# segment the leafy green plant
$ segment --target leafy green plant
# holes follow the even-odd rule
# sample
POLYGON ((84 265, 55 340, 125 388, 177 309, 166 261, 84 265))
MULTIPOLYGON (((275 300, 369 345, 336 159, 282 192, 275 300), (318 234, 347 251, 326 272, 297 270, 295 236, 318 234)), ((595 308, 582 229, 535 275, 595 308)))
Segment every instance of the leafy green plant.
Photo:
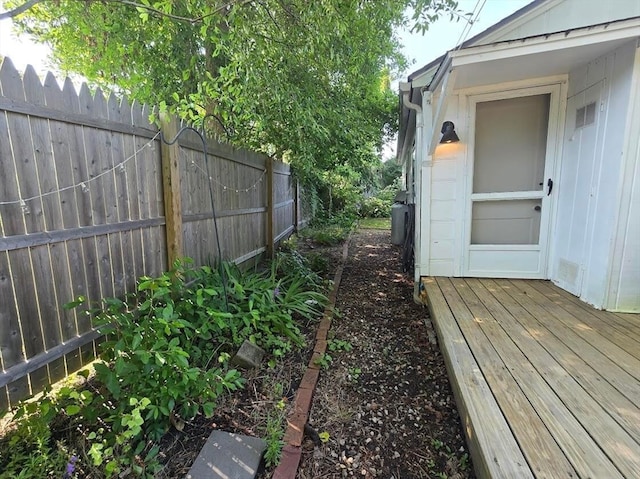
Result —
POLYGON ((381 190, 374 196, 367 197, 360 203, 359 216, 363 218, 388 218, 391 214, 391 207, 393 204, 395 196, 398 190, 398 186, 394 183, 381 190))
POLYGON ((325 256, 320 253, 313 253, 309 253, 305 256, 311 270, 319 274, 323 274, 327 272, 329 268, 329 259, 325 256))
POLYGON ((333 360, 332 356, 327 353, 324 353, 314 360, 314 364, 321 367, 323 369, 328 369, 331 364, 333 360))
POLYGON ((109 338, 102 346, 102 359, 106 362, 95 365, 97 378, 108 390, 117 405, 114 414, 118 419, 113 424, 115 432, 127 431, 124 437, 134 439, 143 431, 152 438, 159 438, 169 427, 172 414, 191 419, 200 411, 209 416, 214 412, 216 398, 226 390, 236 390, 242 383, 239 372, 213 360, 215 350, 228 345, 227 334, 229 313, 221 312, 220 292, 199 279, 213 273, 208 268, 195 273, 186 271, 181 263, 173 270, 156 278, 143 278, 138 285, 138 294, 128 303, 115 299, 104 300, 104 308, 96 312, 96 323, 110 332, 109 338), (136 412, 144 415, 142 425, 129 417, 136 412), (184 278, 193 275, 195 282, 191 287, 185 287, 184 278))
POLYGON ((17 424, 10 434, 3 438, 0 442, 0 478, 5 479, 53 477, 62 477, 65 472, 65 466, 73 453, 60 442, 53 440, 50 424, 54 410, 50 401, 44 401, 41 405, 34 402, 21 404, 15 413, 14 418, 17 424))
POLYGON ((440 440, 434 439, 432 439, 431 443, 435 450, 437 451, 443 448, 444 447, 444 443, 440 440))
POLYGON ((279 462, 284 444, 283 438, 285 430, 286 418, 286 403, 283 397, 284 387, 282 383, 276 382, 270 388, 269 397, 273 402, 271 403, 272 407, 266 411, 265 424, 262 434, 266 442, 267 446, 264 453, 265 464, 269 467, 276 465, 279 462))
POLYGON ((267 446, 264 453, 264 457, 266 466, 270 467, 279 463, 284 443, 283 438, 284 434, 285 416, 285 405, 282 399, 276 405, 276 407, 268 413, 265 431, 265 439, 267 446))
POLYGON ((333 352, 338 352, 345 351, 347 352, 352 351, 353 347, 349 341, 338 339, 330 339, 327 344, 329 350, 333 352))
POLYGON ((312 227, 306 228, 299 234, 302 236, 310 239, 317 244, 331 246, 344 242, 349 234, 351 226, 345 227, 334 225, 326 225, 328 226, 312 227))
POLYGON ((349 368, 348 373, 348 379, 354 382, 357 382, 362 372, 361 368, 349 368))
POLYGON ((467 453, 465 453, 461 456, 460 461, 460 468, 462 471, 466 471, 469 470, 469 457, 467 453))
MULTIPOLYGON (((223 269, 191 268, 189 259, 176 263, 171 271, 154 278, 141 277, 136 292, 123 300, 108 298, 88 312, 107 340, 101 344, 101 361, 95 363, 93 376, 87 370, 79 372, 84 381, 79 387, 64 386, 37 401, 25 403, 14 412, 15 432, 0 441, 0 477, 71 477, 75 475, 108 478, 127 474, 133 477, 152 478, 160 467, 157 441, 170 426, 199 414, 212 416, 219 396, 243 386, 241 373, 230 367, 229 361, 239 344, 248 339, 267 349, 273 358, 278 358, 304 341, 296 323, 301 319, 311 320, 322 311, 328 299, 320 292, 326 283, 292 252, 281 254, 267 269, 244 272, 229 264, 220 265, 223 269), (49 427, 52 421, 73 432, 73 439, 54 438, 49 427)), ((275 463, 281 451, 285 408, 281 387, 273 393, 280 396, 267 422, 268 456, 275 463)), ((71 308, 84 303, 84 297, 67 305, 71 308)))

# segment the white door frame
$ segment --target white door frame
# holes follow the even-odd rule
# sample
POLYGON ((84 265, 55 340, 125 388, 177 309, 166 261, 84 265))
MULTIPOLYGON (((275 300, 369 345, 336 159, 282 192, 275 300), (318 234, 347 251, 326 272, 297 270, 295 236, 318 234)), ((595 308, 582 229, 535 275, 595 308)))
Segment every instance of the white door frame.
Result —
MULTIPOLYGON (((468 121, 468 138, 466 150, 464 188, 465 194, 463 224, 463 236, 461 256, 462 260, 461 269, 462 276, 508 277, 530 279, 548 279, 549 266, 552 255, 550 239, 555 217, 558 177, 562 143, 562 133, 564 125, 564 112, 562 105, 566 104, 566 76, 534 82, 521 82, 511 85, 496 85, 479 89, 465 90, 464 101, 467 107, 468 121), (517 270, 511 271, 475 271, 470 268, 470 251, 505 251, 505 245, 471 245, 471 229, 475 136, 476 104, 480 102, 515 98, 549 93, 550 98, 544 179, 545 186, 539 194, 543 204, 540 231, 540 240, 538 245, 512 245, 507 248, 515 252, 529 253, 538 258, 537 270, 525 272, 517 270), (554 188, 551 195, 547 196, 546 182, 549 177, 554 180, 554 188)), ((473 199, 516 199, 517 194, 475 194, 473 199)))

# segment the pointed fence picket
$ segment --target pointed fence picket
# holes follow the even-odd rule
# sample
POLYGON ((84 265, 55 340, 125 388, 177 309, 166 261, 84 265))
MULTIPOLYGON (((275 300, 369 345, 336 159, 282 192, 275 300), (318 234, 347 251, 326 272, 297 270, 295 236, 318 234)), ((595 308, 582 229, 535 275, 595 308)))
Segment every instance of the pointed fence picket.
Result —
POLYGON ((196 265, 212 264, 220 258, 246 264, 272 252, 278 242, 308 220, 297 184, 288 165, 255 153, 206 140, 207 163, 199 135, 187 131, 178 142, 175 168, 163 169, 162 142, 158 127, 149 122, 151 107, 96 90, 93 94, 85 83, 77 92, 69 78, 61 86, 50 72, 42 82, 31 66, 21 75, 6 57, 0 68, 0 411, 39 391, 94 360, 100 336, 83 310, 66 310, 62 306, 83 294, 91 302, 135 291, 137 278, 166 271, 175 257, 190 256, 196 265), (164 184, 178 185, 179 210, 165 206, 164 184), (182 237, 175 239, 167 232, 168 214, 181 226, 182 237), (212 195, 219 237, 215 234, 212 195))

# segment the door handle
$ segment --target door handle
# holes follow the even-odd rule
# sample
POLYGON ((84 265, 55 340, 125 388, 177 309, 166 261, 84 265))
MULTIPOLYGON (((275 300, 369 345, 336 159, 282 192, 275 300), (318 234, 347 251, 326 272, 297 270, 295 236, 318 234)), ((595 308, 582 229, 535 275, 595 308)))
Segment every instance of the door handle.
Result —
POLYGON ((547 188, 548 186, 547 195, 548 197, 551 193, 553 188, 553 180, 549 178, 547 182, 547 188))

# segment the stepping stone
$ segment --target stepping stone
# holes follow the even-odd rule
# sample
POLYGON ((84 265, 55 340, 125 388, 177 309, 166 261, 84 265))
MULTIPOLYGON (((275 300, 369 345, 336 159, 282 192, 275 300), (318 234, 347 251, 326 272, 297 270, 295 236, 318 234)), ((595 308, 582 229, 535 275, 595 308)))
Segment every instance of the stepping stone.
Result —
POLYGON ((231 364, 242 368, 249 369, 258 368, 264 356, 265 352, 263 349, 247 340, 245 340, 234 357, 231 360, 231 364))
POLYGON ((186 479, 254 479, 257 473, 263 453, 266 447, 266 443, 263 439, 215 430, 208 439, 185 478, 186 479))

